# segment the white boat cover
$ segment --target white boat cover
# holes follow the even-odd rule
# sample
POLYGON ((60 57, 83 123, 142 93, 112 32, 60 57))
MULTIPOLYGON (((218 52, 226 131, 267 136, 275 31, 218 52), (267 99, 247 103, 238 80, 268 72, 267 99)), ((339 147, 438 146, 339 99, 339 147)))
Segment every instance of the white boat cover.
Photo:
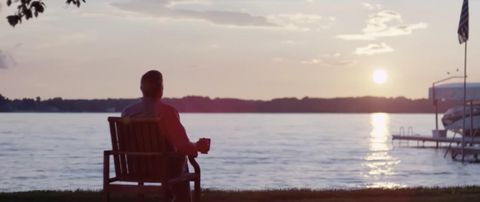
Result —
MULTIPOLYGON (((435 88, 435 94, 434 96, 432 87, 429 88, 429 99, 432 100, 436 99, 437 100, 446 100, 459 101, 463 101, 464 97, 464 83, 447 83, 445 84, 436 85, 435 88)), ((467 83, 467 100, 480 100, 480 83, 467 83)))

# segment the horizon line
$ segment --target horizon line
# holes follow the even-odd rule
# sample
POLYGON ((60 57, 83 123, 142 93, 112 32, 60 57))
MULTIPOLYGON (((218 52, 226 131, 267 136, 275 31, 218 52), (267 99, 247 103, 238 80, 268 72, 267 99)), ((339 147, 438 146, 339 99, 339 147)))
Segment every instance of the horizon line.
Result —
MULTIPOLYGON (((423 97, 415 98, 403 96, 375 96, 371 95, 355 96, 350 96, 328 97, 319 97, 305 96, 301 97, 293 96, 278 97, 263 99, 248 98, 228 97, 211 96, 195 95, 187 95, 180 97, 162 97, 162 99, 182 99, 190 97, 199 97, 206 98, 214 100, 215 99, 233 99, 249 101, 269 101, 279 99, 296 99, 300 100, 305 99, 340 99, 371 98, 379 98, 392 99, 403 98, 411 100, 419 100, 424 99, 428 100, 428 97, 423 97)), ((55 97, 43 98, 40 96, 29 97, 17 98, 11 98, 0 93, 0 95, 7 99, 11 100, 34 99, 38 97, 43 101, 57 98, 61 98, 63 100, 96 100, 119 99, 139 99, 143 97, 115 97, 93 98, 66 98, 59 96, 55 97)))

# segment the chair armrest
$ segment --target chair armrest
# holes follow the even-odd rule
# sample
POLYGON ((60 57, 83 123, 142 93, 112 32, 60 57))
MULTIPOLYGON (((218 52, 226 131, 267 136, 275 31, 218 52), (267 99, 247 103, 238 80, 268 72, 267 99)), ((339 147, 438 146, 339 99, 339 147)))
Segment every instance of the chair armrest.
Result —
POLYGON ((107 186, 110 180, 109 178, 110 178, 109 174, 110 170, 110 156, 112 151, 108 150, 107 150, 105 151, 104 152, 103 172, 103 191, 105 191, 107 190, 107 186))
POLYGON ((186 181, 199 181, 200 179, 200 167, 195 159, 195 157, 193 156, 188 156, 188 159, 193 168, 194 172, 192 173, 185 173, 175 178, 170 179, 168 182, 168 183, 173 184, 175 184, 186 181))
POLYGON ((162 153, 156 152, 131 152, 119 151, 105 150, 103 155, 105 156, 114 155, 118 155, 137 156, 148 156, 167 157, 172 157, 181 158, 185 158, 185 156, 175 152, 162 153))
POLYGON ((197 175, 194 173, 186 173, 184 174, 183 174, 177 177, 173 178, 169 180, 168 179, 168 183, 172 185, 175 184, 176 184, 187 181, 195 181, 197 179, 197 175))
POLYGON ((193 202, 200 202, 201 198, 201 180, 200 182, 201 176, 201 172, 200 167, 196 160, 195 161, 195 156, 188 156, 188 159, 190 163, 194 169, 194 189, 193 198, 193 202))
POLYGON ((199 176, 200 174, 200 167, 196 160, 194 159, 197 157, 193 156, 189 155, 191 156, 188 156, 188 159, 190 163, 194 169, 194 173, 198 174, 199 176))
POLYGON ((105 154, 110 155, 120 155, 137 156, 162 156, 169 155, 169 154, 153 152, 130 152, 118 151, 114 151, 108 150, 110 151, 104 151, 105 154))

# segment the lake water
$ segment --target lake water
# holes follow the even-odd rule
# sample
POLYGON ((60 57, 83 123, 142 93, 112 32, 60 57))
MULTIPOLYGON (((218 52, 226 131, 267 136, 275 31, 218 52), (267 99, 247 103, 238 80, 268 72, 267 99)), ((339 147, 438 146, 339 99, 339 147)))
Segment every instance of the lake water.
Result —
MULTIPOLYGON (((207 155, 200 155, 198 160, 202 168, 202 186, 206 188, 236 190, 299 188, 328 189, 337 188, 392 187, 480 185, 480 164, 463 164, 443 157, 445 149, 423 149, 392 145, 390 133, 398 131, 400 126, 412 126, 416 133, 429 134, 434 125, 434 115, 424 114, 181 114, 182 121, 192 141, 202 136, 212 138, 211 152, 207 155)), ((0 192, 35 190, 46 190, 101 189, 102 181, 102 151, 111 148, 106 117, 119 114, 97 113, 0 113, 0 192)))

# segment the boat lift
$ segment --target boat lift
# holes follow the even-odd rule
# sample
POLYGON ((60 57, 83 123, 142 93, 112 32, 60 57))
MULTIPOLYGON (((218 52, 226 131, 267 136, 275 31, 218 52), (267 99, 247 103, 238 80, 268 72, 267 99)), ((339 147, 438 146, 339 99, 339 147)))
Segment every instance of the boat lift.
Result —
MULTIPOLYGON (((427 142, 435 143, 435 148, 446 148, 445 156, 450 152, 452 159, 457 160, 457 157, 461 157, 462 162, 467 157, 473 157, 475 161, 479 161, 478 157, 480 154, 480 137, 476 136, 465 136, 462 128, 458 129, 439 129, 438 118, 438 109, 439 101, 454 101, 463 103, 464 99, 464 83, 448 83, 437 85, 451 79, 460 78, 464 78, 460 76, 454 76, 434 82, 429 90, 429 99, 433 102, 435 109, 435 128, 430 136, 426 135, 415 134, 412 129, 409 128, 407 134, 402 126, 398 134, 392 134, 392 141, 396 140, 400 142, 407 141, 416 141, 418 146, 420 141, 424 144, 427 142), (448 130, 454 134, 450 137, 447 135, 448 130)), ((466 89, 467 93, 465 105, 470 106, 470 112, 466 112, 465 115, 472 115, 473 104, 480 103, 480 83, 466 83, 466 89)), ((470 132, 474 131, 474 128, 479 128, 480 123, 475 123, 472 116, 469 124, 470 132)))

